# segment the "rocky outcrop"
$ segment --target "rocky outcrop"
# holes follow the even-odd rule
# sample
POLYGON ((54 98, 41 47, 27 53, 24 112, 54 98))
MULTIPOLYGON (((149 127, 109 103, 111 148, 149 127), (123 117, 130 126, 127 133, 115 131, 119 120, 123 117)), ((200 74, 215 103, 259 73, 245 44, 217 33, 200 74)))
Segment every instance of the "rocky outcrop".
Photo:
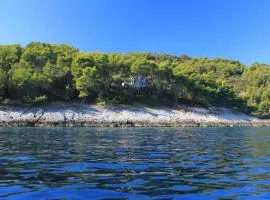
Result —
POLYGON ((242 113, 237 112, 224 108, 211 108, 207 109, 198 107, 179 106, 172 108, 165 107, 153 108, 145 106, 117 106, 103 107, 95 105, 75 104, 63 105, 52 105, 41 107, 0 107, 0 125, 5 126, 88 126, 111 127, 119 127, 164 126, 238 126, 242 125, 247 126, 255 126, 270 125, 270 120, 260 120, 242 113))

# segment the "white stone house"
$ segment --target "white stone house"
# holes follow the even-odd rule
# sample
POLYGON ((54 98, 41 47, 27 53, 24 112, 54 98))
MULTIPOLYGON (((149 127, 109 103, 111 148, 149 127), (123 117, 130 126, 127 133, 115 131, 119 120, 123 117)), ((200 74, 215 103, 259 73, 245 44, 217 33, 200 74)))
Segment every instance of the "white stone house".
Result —
POLYGON ((131 76, 130 83, 129 85, 135 88, 143 88, 148 87, 149 83, 148 78, 144 76, 139 76, 141 75, 132 77, 131 76))

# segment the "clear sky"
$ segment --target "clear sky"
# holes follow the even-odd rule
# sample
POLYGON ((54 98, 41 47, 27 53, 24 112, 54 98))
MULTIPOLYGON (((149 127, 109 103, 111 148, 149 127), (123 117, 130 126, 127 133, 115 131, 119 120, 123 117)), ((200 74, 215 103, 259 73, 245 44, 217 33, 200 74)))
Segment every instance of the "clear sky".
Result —
POLYGON ((270 0, 265 0, 0 0, 0 44, 20 43, 24 45, 32 41, 39 41, 53 43, 62 43, 69 44, 84 51, 121 52, 145 51, 159 53, 168 53, 176 55, 185 54, 198 57, 223 57, 238 60, 246 64, 250 64, 256 61, 270 64, 270 0))

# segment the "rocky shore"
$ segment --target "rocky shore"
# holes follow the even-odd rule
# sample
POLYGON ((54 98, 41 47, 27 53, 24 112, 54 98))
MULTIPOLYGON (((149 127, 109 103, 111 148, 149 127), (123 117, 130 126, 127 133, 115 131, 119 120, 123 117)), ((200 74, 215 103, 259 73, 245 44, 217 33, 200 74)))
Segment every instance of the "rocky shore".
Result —
POLYGON ((202 126, 270 126, 270 120, 260 120, 251 116, 224 108, 206 108, 182 106, 181 105, 173 108, 163 107, 154 108, 145 106, 123 106, 123 105, 104 107, 95 105, 77 104, 60 104, 58 105, 54 105, 31 107, 0 107, 0 126, 38 126, 42 127, 63 126, 70 127, 74 126, 85 127, 148 127, 152 126, 159 127, 165 126, 172 127, 184 127, 189 126, 193 127, 202 126))

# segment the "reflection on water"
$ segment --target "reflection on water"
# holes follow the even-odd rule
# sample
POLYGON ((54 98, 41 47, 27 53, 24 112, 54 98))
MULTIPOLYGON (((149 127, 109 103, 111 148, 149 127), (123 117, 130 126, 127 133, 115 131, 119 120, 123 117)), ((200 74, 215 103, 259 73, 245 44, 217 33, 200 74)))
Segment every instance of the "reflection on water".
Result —
POLYGON ((183 129, 171 128, 110 129, 78 128, 54 128, 50 129, 36 128, 0 128, 0 199, 7 199, 152 199, 270 199, 270 127, 262 128, 187 128, 183 129))

